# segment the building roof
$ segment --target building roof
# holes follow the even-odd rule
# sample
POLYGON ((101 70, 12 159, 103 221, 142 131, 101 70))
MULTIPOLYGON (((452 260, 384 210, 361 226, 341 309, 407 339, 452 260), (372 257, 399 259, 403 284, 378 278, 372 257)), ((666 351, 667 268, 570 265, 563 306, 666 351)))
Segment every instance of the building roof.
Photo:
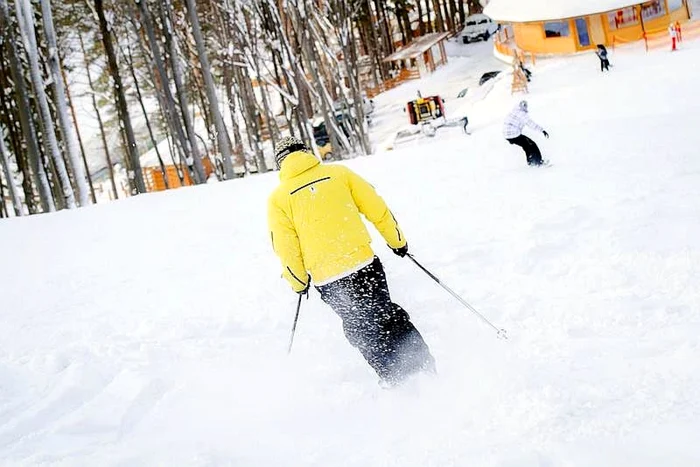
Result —
POLYGON ((564 19, 612 11, 642 3, 643 0, 523 0, 491 0, 483 12, 496 21, 523 22, 564 19))
POLYGON ((414 41, 398 50, 383 60, 385 62, 391 62, 401 60, 416 58, 436 44, 446 39, 451 33, 431 33, 420 37, 414 41))

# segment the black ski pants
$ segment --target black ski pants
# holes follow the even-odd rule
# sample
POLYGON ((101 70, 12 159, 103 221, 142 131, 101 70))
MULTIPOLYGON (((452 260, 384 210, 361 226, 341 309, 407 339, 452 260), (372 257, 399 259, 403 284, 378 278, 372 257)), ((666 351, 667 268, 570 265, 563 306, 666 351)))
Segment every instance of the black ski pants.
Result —
POLYGON ((506 140, 511 144, 519 145, 524 151, 526 155, 528 165, 542 165, 542 157, 539 149, 535 142, 526 136, 522 134, 514 138, 510 138, 506 140))
POLYGON ((317 288, 322 298, 341 317, 345 335, 348 341, 359 350, 365 359, 381 378, 390 383, 397 383, 414 373, 425 370, 435 372, 435 362, 421 335, 411 322, 408 313, 399 306, 391 301, 385 274, 380 261, 376 256, 371 264, 348 276, 317 288))
POLYGON ((608 59, 601 59, 601 72, 605 71, 609 71, 609 69, 610 63, 608 59))

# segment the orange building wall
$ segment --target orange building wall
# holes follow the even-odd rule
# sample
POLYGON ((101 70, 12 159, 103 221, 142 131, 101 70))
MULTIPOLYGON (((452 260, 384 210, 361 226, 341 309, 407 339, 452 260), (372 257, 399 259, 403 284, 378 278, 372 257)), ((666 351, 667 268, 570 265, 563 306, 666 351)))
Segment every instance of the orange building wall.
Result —
POLYGON ((637 41, 643 39, 643 31, 640 23, 632 26, 620 29, 610 30, 608 25, 606 16, 604 14, 603 18, 606 20, 604 22, 606 29, 608 32, 607 36, 610 44, 614 41, 624 43, 637 41))
POLYGON ((593 44, 607 44, 608 41, 605 28, 603 22, 603 17, 599 15, 595 15, 588 18, 589 20, 589 29, 591 40, 593 44))
MULTIPOLYGON (((685 7, 683 7, 673 12, 671 12, 670 17, 671 18, 668 22, 668 23, 677 21, 682 22, 686 21, 690 18, 688 18, 688 13, 685 7)), ((668 24, 666 24, 666 27, 668 27, 668 24)))
POLYGON ((516 43, 520 48, 526 51, 538 53, 572 53, 576 51, 575 27, 573 22, 569 21, 570 25, 570 36, 558 38, 546 38, 544 32, 543 23, 517 23, 513 25, 513 29, 516 43))
MULTIPOLYGON (((637 24, 621 29, 610 29, 607 13, 593 15, 586 17, 589 27, 589 34, 592 45, 602 43, 608 45, 615 43, 622 43, 638 41, 644 39, 644 30, 648 33, 658 32, 666 29, 671 22, 679 21, 684 22, 689 19, 687 10, 685 6, 677 10, 658 18, 645 21, 643 29, 641 22, 637 24)), ((578 45, 578 37, 574 19, 568 19, 570 30, 570 36, 562 38, 545 38, 543 22, 519 23, 512 23, 516 46, 525 51, 541 54, 562 54, 573 53, 583 50, 578 45)), ((641 6, 636 6, 639 16, 641 16, 641 6)))

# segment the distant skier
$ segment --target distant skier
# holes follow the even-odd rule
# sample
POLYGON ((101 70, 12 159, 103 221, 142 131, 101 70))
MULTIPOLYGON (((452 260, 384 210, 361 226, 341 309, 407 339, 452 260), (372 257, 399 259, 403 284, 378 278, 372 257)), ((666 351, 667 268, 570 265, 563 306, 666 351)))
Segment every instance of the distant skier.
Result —
POLYGON ((608 57, 608 52, 606 48, 603 44, 597 44, 596 54, 600 60, 601 64, 601 72, 609 71, 610 63, 608 57))
POLYGON ((469 121, 467 116, 466 115, 460 119, 460 121, 462 124, 463 132, 468 135, 472 135, 471 134, 468 129, 468 127, 469 121))
POLYGON ((668 29, 669 35, 671 39, 672 51, 676 51, 677 47, 678 33, 674 24, 672 23, 671 22, 668 29))
POLYGON ((534 141, 522 134, 524 128, 528 126, 539 132, 542 132, 545 137, 549 139, 549 134, 541 127, 534 122, 528 115, 528 101, 522 100, 507 117, 504 123, 503 132, 504 136, 509 143, 520 146, 524 151, 526 155, 528 165, 535 166, 548 165, 550 161, 543 161, 540 150, 534 141))
POLYGON ((393 386, 412 374, 423 371, 435 371, 434 359, 421 335, 411 322, 408 313, 391 301, 383 266, 370 247, 371 239, 360 214, 373 223, 395 254, 403 258, 408 252, 407 242, 396 220, 384 201, 368 182, 344 166, 321 164, 302 141, 293 137, 285 137, 275 147, 275 157, 280 173, 280 184, 270 197, 268 204, 268 220, 273 248, 282 262, 283 276, 298 294, 308 294, 312 279, 322 298, 342 319, 345 336, 360 352, 384 383, 393 386))

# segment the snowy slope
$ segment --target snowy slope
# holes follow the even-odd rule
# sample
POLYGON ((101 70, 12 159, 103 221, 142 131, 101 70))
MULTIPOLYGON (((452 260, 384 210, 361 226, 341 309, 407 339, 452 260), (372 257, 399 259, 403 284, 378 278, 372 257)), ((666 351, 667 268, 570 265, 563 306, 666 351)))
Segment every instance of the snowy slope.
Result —
POLYGON ((409 118, 405 111, 407 102, 415 100, 419 92, 423 96, 441 95, 445 103, 445 110, 447 119, 458 119, 465 115, 470 115, 474 105, 479 102, 490 92, 495 80, 487 82, 484 86, 479 86, 479 80, 484 72, 509 70, 509 66, 494 57, 492 40, 475 43, 466 46, 462 44, 460 38, 456 37, 446 41, 446 48, 449 58, 448 65, 437 69, 433 74, 419 80, 411 80, 398 87, 376 96, 374 100, 376 110, 372 115, 371 138, 374 148, 380 151, 393 144, 397 132, 409 127, 409 118), (458 94, 466 88, 468 93, 462 98, 457 98, 458 94))
POLYGON ((281 280, 265 226, 265 199, 276 182, 275 174, 139 197, 80 210, 0 222, 3 267, 0 272, 0 465, 112 466, 354 466, 643 467, 700 465, 700 357, 700 173, 697 80, 700 65, 700 44, 686 43, 679 53, 626 51, 612 55, 613 73, 601 75, 594 55, 545 62, 536 68, 529 98, 533 118, 550 131, 551 141, 534 134, 554 167, 529 170, 520 151, 501 140, 500 123, 519 96, 511 97, 507 80, 499 81, 486 99, 472 108, 473 137, 463 136, 458 129, 440 130, 441 138, 346 163, 377 185, 402 223, 415 256, 498 325, 507 328, 511 340, 503 342, 410 264, 391 255, 378 238, 374 245, 386 265, 394 299, 407 308, 437 357, 439 378, 422 378, 394 391, 384 391, 356 352, 344 340, 339 321, 314 293, 304 302, 292 357, 285 355, 296 299, 281 280))

